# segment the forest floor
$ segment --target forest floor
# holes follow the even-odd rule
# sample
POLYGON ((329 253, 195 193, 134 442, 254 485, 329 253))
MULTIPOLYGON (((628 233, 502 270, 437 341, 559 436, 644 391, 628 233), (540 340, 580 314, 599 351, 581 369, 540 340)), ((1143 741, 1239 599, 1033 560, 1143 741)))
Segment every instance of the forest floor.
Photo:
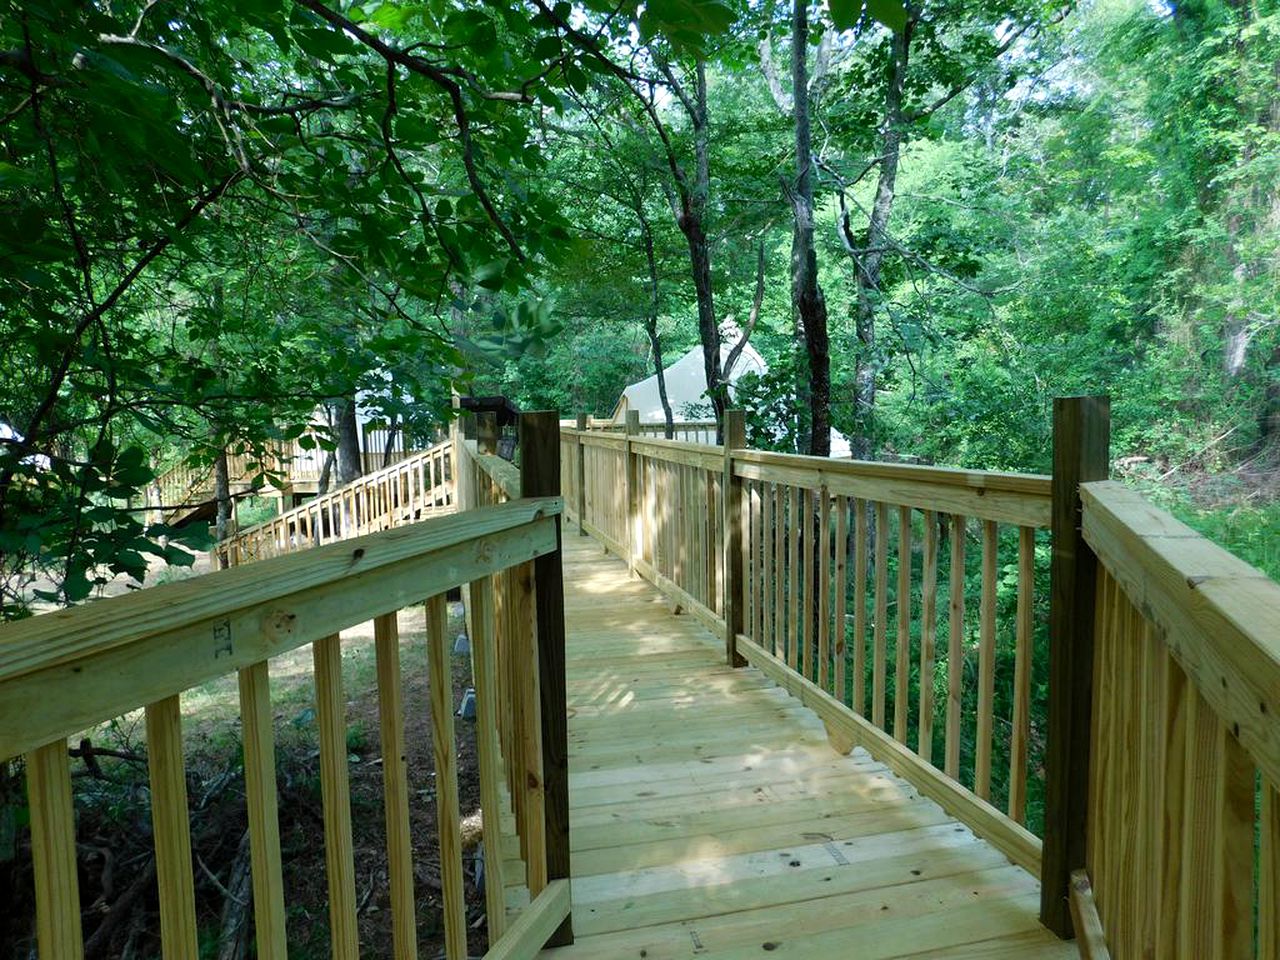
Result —
POLYGON ((1209 539, 1276 579, 1280 581, 1280 448, 1274 448, 1239 464, 1229 471, 1181 470, 1171 474, 1147 476, 1138 471, 1139 484, 1148 497, 1209 539))
MULTIPOLYGON (((158 921, 151 847, 143 715, 140 710, 87 733, 73 756, 86 958, 159 956, 158 921)), ((182 699, 197 912, 201 935, 201 957, 238 958, 252 956, 247 834, 237 683, 233 675, 188 691, 182 699)), ((305 960, 329 956, 327 894, 311 648, 306 646, 271 661, 281 833, 290 956, 305 960)), ((362 952, 372 956, 391 956, 391 917, 388 892, 376 675, 372 623, 343 632, 342 652, 360 937, 362 952)), ((415 608, 399 614, 420 955, 432 959, 443 952, 443 921, 423 609, 415 608)), ((479 795, 473 723, 457 721, 459 783, 465 838, 479 838, 479 795)), ((12 918, 33 916, 29 851, 18 850, 9 864, 0 861, 0 892, 12 918)), ((464 838, 470 954, 482 955, 487 947, 482 896, 474 884, 474 841, 464 838)), ((32 930, 11 929, 0 919, 1 959, 28 957, 32 930)), ((468 657, 453 657, 453 704, 471 683, 468 657)), ((452 604, 450 643, 461 629, 460 606, 452 604)))

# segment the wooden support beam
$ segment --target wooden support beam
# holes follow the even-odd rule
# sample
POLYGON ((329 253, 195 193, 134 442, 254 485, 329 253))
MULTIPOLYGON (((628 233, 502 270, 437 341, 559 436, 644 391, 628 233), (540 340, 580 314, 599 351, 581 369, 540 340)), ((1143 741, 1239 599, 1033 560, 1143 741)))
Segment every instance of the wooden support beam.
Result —
POLYGON ((1105 397, 1056 398, 1054 412, 1049 706, 1046 754, 1045 814, 1040 921, 1060 937, 1070 938, 1073 929, 1069 903, 1071 871, 1085 867, 1092 697, 1094 611, 1098 561, 1081 533, 1080 483, 1106 479, 1109 471, 1109 399, 1105 397))
POLYGON ((741 410, 726 410, 724 419, 723 528, 724 533, 723 562, 725 589, 725 627, 726 661, 734 667, 743 666, 747 663, 736 651, 736 638, 745 628, 745 579, 743 565, 743 480, 734 475, 732 451, 746 447, 745 426, 745 413, 741 410))
MULTIPOLYGON (((570 875, 567 709, 563 573, 561 559, 562 533, 558 514, 555 520, 557 549, 534 560, 534 583, 539 677, 547 872, 546 881, 567 880, 570 875)), ((522 459, 521 480, 523 497, 557 496, 561 495, 559 421, 556 410, 522 413, 520 423, 522 459)), ((547 941, 547 946, 561 946, 573 943, 572 914, 568 914, 547 941)))

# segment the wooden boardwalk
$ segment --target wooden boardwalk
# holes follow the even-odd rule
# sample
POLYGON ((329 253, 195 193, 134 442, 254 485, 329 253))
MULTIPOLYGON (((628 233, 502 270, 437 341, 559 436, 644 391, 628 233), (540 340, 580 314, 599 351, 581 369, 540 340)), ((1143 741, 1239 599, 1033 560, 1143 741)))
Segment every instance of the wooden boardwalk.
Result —
POLYGON ((732 958, 771 955, 822 960, 928 956, 986 958, 1075 957, 1075 946, 1060 942, 1038 924, 1037 881, 863 752, 841 758, 829 747, 822 725, 812 714, 753 669, 730 670, 723 662, 723 643, 692 617, 674 615, 662 595, 568 525, 564 545, 575 946, 542 952, 555 960, 586 958, 732 958))

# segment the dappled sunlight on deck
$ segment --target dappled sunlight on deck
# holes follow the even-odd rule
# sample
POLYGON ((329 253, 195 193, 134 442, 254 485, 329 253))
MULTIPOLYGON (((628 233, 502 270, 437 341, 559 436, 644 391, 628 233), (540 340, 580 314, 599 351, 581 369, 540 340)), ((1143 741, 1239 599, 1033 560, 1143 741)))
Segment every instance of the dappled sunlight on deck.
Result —
POLYGON ((772 954, 804 958, 928 956, 1073 957, 1076 947, 1058 941, 1037 923, 1038 887, 1035 879, 861 749, 844 758, 831 747, 817 717, 753 668, 733 670, 724 664, 723 642, 693 617, 675 614, 666 598, 568 525, 564 540, 572 857, 575 945, 542 953, 554 958, 730 958, 772 954))

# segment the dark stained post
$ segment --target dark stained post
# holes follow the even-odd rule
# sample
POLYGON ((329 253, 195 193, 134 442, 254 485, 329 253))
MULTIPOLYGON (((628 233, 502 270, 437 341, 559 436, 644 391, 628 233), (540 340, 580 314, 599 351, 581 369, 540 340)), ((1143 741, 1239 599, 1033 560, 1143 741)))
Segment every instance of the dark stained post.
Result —
MULTIPOLYGON (((547 880, 570 879, 566 666, 561 521, 556 516, 556 551, 534 559, 535 618, 539 668, 547 872, 547 880)), ((519 427, 521 454, 521 497, 557 497, 561 496, 559 418, 557 410, 521 413, 519 427)), ((571 913, 547 942, 546 946, 561 946, 573 943, 572 917, 571 913)))
POLYGON ((724 604, 726 627, 726 662, 735 667, 746 665, 746 661, 736 651, 736 636, 744 630, 745 617, 744 600, 742 506, 742 480, 733 475, 732 450, 745 448, 745 413, 739 409, 730 409, 724 413, 724 466, 722 487, 723 493, 723 564, 725 589, 724 604))
POLYGON ((586 491, 585 486, 585 449, 581 432, 586 430, 588 419, 586 413, 578 413, 576 420, 576 427, 579 433, 576 439, 574 464, 576 484, 576 501, 575 508, 580 536, 587 536, 584 525, 585 517, 586 491))
POLYGON ((1041 911, 1041 922, 1061 938, 1072 937, 1069 897, 1070 871, 1085 867, 1087 794, 1089 780, 1094 627, 1097 560, 1082 536, 1079 484, 1109 477, 1109 397, 1056 398, 1054 402, 1050 632, 1050 661, 1041 911))
POLYGON ((629 572, 635 576, 635 561, 638 551, 636 531, 638 512, 637 501, 638 479, 636 473, 636 460, 632 452, 631 440, 640 433, 639 411, 627 410, 625 418, 624 451, 624 478, 625 542, 629 572))

